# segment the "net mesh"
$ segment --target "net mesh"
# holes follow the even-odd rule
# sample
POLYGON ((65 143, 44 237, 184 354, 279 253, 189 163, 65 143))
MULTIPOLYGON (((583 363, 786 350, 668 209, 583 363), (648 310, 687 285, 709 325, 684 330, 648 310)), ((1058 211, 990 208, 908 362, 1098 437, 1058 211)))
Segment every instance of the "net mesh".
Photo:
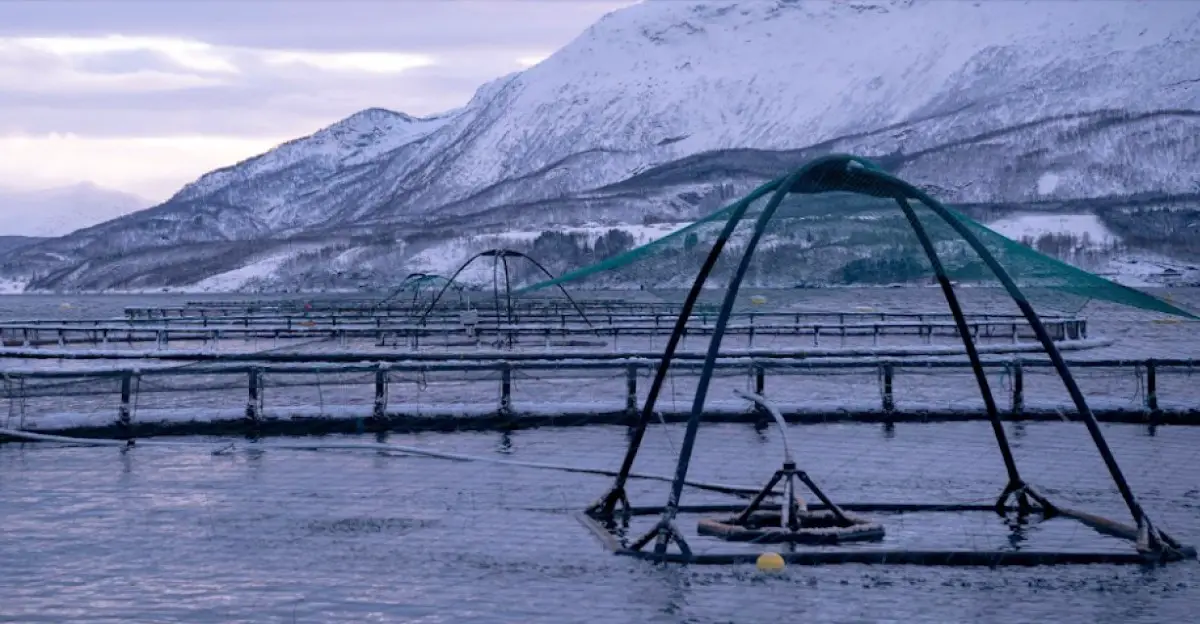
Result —
MULTIPOLYGON (((1040 252, 1025 243, 1012 240, 878 169, 871 162, 851 157, 824 157, 762 186, 740 200, 650 242, 617 253, 610 241, 600 241, 590 250, 595 261, 579 266, 580 255, 547 254, 541 257, 558 277, 549 280, 526 272, 517 274, 522 293, 550 292, 550 287, 560 284, 586 290, 647 291, 668 299, 682 299, 708 254, 734 217, 743 214, 733 227, 705 286, 710 290, 724 288, 735 271, 765 210, 772 209, 746 272, 742 287, 748 290, 739 305, 755 305, 754 289, 789 289, 867 286, 936 285, 935 272, 913 224, 925 231, 950 280, 960 287, 1002 288, 1002 284, 978 250, 987 251, 1040 311, 1074 312, 1093 299, 1158 313, 1195 318, 1190 312, 1150 294, 1120 284, 1040 252), (772 197, 787 183, 792 185, 772 208, 772 197), (980 244, 974 248, 963 236, 965 230, 980 244)), ((1084 242, 1079 248, 1067 250, 1075 263, 1085 267, 1101 261, 1084 242)), ((998 302, 1008 298, 1000 291, 998 302)))

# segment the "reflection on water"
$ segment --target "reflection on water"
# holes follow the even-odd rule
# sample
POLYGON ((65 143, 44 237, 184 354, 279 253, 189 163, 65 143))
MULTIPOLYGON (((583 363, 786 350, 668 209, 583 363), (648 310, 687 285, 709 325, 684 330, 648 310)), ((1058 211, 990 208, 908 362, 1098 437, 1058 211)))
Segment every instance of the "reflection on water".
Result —
MULTIPOLYGON (((4 511, 0 545, 0 620, 27 622, 329 622, 334 621, 713 622, 803 619, 810 621, 1022 621, 1141 622, 1186 621, 1200 597, 1194 563, 1151 569, 1102 566, 995 570, 846 566, 789 569, 779 576, 762 576, 751 566, 664 568, 606 554, 571 514, 596 499, 609 483, 602 477, 357 452, 240 451, 218 457, 202 450, 141 448, 130 450, 8 445, 0 447, 0 496, 4 511)), ((898 425, 886 436, 876 425, 795 426, 790 434, 799 462, 836 501, 991 502, 1004 484, 1004 472, 987 423, 898 425)), ((1194 466, 1200 431, 1183 428, 1152 438, 1137 426, 1104 428, 1135 489, 1158 523, 1188 543, 1200 540, 1200 515, 1194 466)), ((1076 423, 1025 424, 1017 459, 1025 477, 1058 499, 1121 519, 1127 516, 1081 426, 1076 423)), ((1031 517, 1024 522, 983 514, 880 517, 896 543, 1009 548, 1089 548, 1112 543, 1075 523, 1031 517)), ((470 454, 607 468, 617 467, 627 439, 623 427, 391 436, 390 441, 470 454)), ((758 486, 780 465, 781 449, 773 428, 713 424, 700 430, 691 478, 758 486)), ((681 427, 653 428, 635 470, 670 474, 681 427)), ((662 504, 668 484, 641 482, 630 493, 634 504, 662 504)), ((688 490, 684 503, 725 500, 688 490)), ((726 546, 695 539, 698 552, 726 546)), ((693 533, 695 517, 680 520, 693 533)))

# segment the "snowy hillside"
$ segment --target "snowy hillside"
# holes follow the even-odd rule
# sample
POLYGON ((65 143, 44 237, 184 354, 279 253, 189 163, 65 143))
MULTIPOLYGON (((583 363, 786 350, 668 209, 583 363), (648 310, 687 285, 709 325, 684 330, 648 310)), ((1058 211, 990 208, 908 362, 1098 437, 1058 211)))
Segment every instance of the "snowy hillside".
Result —
POLYGON ((1099 215, 1091 213, 1062 214, 1040 214, 1016 213, 986 224, 990 229, 1054 257, 1122 284, 1134 287, 1200 283, 1200 258, 1193 257, 1191 262, 1145 249, 1132 249, 1126 240, 1110 228, 1099 215))
POLYGON ((168 203, 204 202, 213 201, 248 207, 268 230, 277 231, 292 227, 312 225, 328 219, 332 214, 303 209, 304 203, 294 203, 298 197, 314 192, 338 178, 352 178, 392 152, 421 139, 443 126, 455 113, 422 119, 378 108, 359 112, 310 136, 287 143, 267 153, 230 167, 209 173, 183 188, 168 203))
POLYGON ((1081 246, 1096 248, 1111 245, 1119 241, 1119 237, 1114 233, 1094 214, 1017 214, 986 224, 989 228, 1015 241, 1032 240, 1048 235, 1064 235, 1078 237, 1081 246))
MULTIPOLYGON (((292 283, 388 280, 417 266, 450 265, 447 254, 466 257, 493 233, 575 227, 639 226, 647 219, 681 222, 813 155, 839 150, 877 158, 900 176, 933 189, 947 202, 1005 205, 1174 196, 1200 193, 1200 71, 1200 4, 1174 1, 948 2, 933 0, 859 0, 848 2, 650 0, 607 16, 541 64, 484 85, 464 108, 426 120, 373 108, 266 154, 201 177, 160 207, 10 255, 0 274, 27 273, 36 288, 119 287, 129 280, 187 285, 262 259, 265 248, 230 255, 235 241, 325 241, 325 248, 291 257, 274 269, 292 283), (165 271, 147 266, 179 243, 212 261, 165 271), (355 266, 332 269, 331 259, 355 257, 355 266)), ((1187 239, 1171 244, 1189 250, 1187 239)))

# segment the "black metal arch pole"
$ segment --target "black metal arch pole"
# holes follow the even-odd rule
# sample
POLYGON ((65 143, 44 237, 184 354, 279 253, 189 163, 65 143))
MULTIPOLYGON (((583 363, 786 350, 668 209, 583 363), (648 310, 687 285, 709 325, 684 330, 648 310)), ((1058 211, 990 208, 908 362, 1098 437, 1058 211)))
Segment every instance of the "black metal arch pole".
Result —
MULTIPOLYGON (((498 261, 502 265, 504 274, 505 298, 505 318, 506 322, 509 327, 505 338, 500 339, 506 343, 509 348, 514 347, 514 336, 511 328, 514 318, 512 304, 511 282, 509 272, 509 267, 506 255, 502 253, 497 256, 498 261)), ((499 322, 496 327, 499 331, 499 322)))
MULTIPOLYGON (((570 294, 561 283, 555 284, 589 327, 594 327, 587 315, 570 294)), ((534 258, 521 252, 513 251, 509 251, 510 254, 521 257, 530 262, 544 274, 552 280, 558 279, 550 271, 534 258)))
POLYGON ((625 486, 649 424, 652 420, 657 400, 664 385, 673 358, 703 287, 729 239, 751 204, 777 188, 783 182, 783 178, 778 178, 757 188, 733 206, 725 226, 715 241, 681 307, 671 335, 668 340, 645 401, 614 484, 610 490, 591 510, 603 517, 612 517, 617 502, 625 498, 625 486))
POLYGON ((501 326, 500 315, 500 303, 499 292, 498 275, 500 264, 501 254, 492 255, 493 261, 493 284, 494 310, 496 318, 497 330, 501 326))
POLYGON ((510 268, 505 255, 501 255, 500 260, 503 266, 505 282, 506 307, 507 317, 507 322, 511 324, 513 320, 512 295, 510 273, 509 274, 510 268))
MULTIPOLYGON (((1010 494, 1023 488, 1025 484, 1020 477, 1013 453, 1002 424, 998 409, 980 358, 959 301, 935 247, 922 224, 909 203, 903 196, 898 195, 894 198, 903 212, 930 262, 961 337, 983 399, 986 411, 999 447, 1008 476, 1008 483, 996 503, 997 509, 1003 509, 1010 494)), ((1028 506, 1027 497, 1023 493, 1017 497, 1022 509, 1028 506)))
MULTIPOLYGON (((980 257, 998 279, 1019 308, 1045 350, 1081 416, 1102 458, 1139 528, 1149 528, 1149 520, 1129 486, 1086 400, 1063 358, 1032 306, 1004 268, 970 230, 941 205, 919 189, 903 181, 878 171, 864 169, 857 173, 880 183, 894 185, 932 210, 964 239, 980 257)), ((1153 535, 1157 540, 1162 535, 1153 535)))
POLYGON ((767 224, 790 189, 800 177, 809 173, 812 167, 805 167, 789 175, 774 192, 757 221, 751 238, 728 287, 714 327, 695 394, 690 416, 684 438, 680 448, 676 472, 668 501, 658 525, 653 531, 658 533, 654 552, 659 555, 666 554, 672 524, 677 512, 707 393, 724 333, 742 281, 767 224))
POLYGON ((419 323, 423 323, 429 314, 440 300, 450 285, 454 283, 459 274, 460 274, 477 259, 483 256, 489 252, 481 252, 471 257, 462 264, 459 267, 451 276, 447 282, 438 292, 430 304, 420 316, 419 323))

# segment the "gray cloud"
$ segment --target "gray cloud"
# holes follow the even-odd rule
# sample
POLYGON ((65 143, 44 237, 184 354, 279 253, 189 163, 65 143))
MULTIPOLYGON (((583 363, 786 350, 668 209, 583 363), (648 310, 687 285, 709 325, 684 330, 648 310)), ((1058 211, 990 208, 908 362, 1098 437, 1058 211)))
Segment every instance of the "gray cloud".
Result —
POLYGON ((44 1, 4 2, 0 30, 0 149, 22 149, 25 158, 0 163, 0 183, 86 180, 135 192, 161 195, 173 182, 182 183, 219 164, 228 152, 228 164, 278 140, 307 134, 366 107, 382 107, 421 116, 464 105, 480 84, 523 68, 519 60, 548 54, 569 42, 603 14, 630 4, 633 0, 378 0, 173 0, 169 2, 93 0, 44 1), (180 142, 170 137, 201 137, 180 142))
POLYGON ((77 61, 74 65, 80 70, 85 72, 118 74, 125 73, 134 73, 141 71, 181 72, 186 69, 166 55, 152 50, 133 50, 113 52, 85 57, 77 61))
POLYGON ((66 132, 98 136, 144 135, 175 132, 252 133, 279 135, 373 105, 421 115, 463 105, 481 83, 521 68, 520 57, 552 53, 601 15, 629 1, 533 0, 468 2, 451 0, 312 1, 216 0, 158 2, 97 0, 86 2, 6 2, 4 20, 0 22, 0 134, 66 132), (239 73, 210 72, 157 49, 92 50, 85 54, 62 54, 12 43, 30 38, 108 37, 113 36, 192 39, 213 46, 213 53, 229 58, 239 73), (268 64, 260 53, 271 50, 334 52, 372 51, 432 55, 438 64, 397 73, 330 71, 309 66, 268 64))
POLYGON ((518 46, 536 42, 559 47, 596 20, 600 15, 631 2, 618 0, 341 0, 319 1, 273 0, 173 0, 161 2, 134 0, 45 1, 5 3, 5 18, 0 25, 0 35, 60 34, 97 35, 111 34, 192 36, 219 45, 320 50, 379 49, 460 50, 484 43, 488 46, 518 46))
MULTIPOLYGON (((202 133, 275 136, 325 124, 372 105, 420 115, 434 113, 463 104, 483 81, 520 69, 515 55, 471 54, 446 59, 445 64, 412 69, 400 74, 382 74, 330 72, 301 66, 269 67, 262 63, 239 63, 240 75, 225 77, 221 85, 132 93, 118 91, 77 93, 0 92, 0 134, 65 132, 107 137, 202 133)), ((89 58, 83 69, 109 74, 131 74, 147 70, 187 73, 162 55, 151 52, 121 52, 89 58)))

